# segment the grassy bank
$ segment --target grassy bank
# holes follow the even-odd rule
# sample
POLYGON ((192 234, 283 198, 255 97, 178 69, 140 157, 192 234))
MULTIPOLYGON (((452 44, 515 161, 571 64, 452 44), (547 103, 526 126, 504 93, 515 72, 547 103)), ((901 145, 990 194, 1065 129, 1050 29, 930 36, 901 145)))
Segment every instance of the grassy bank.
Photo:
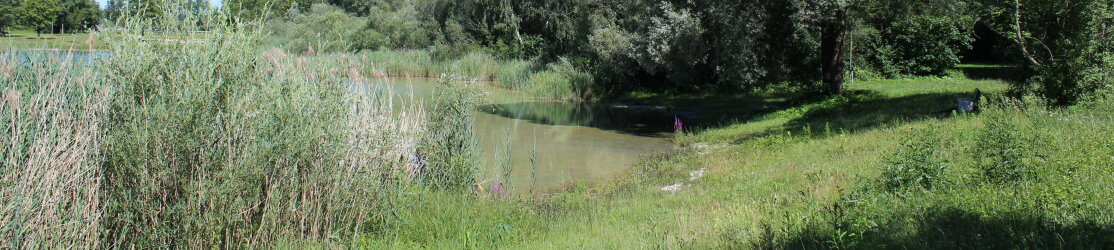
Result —
POLYGON ((676 95, 630 95, 621 101, 635 105, 666 105, 693 113, 685 117, 694 129, 677 139, 679 152, 647 157, 626 174, 602 186, 568 183, 567 191, 549 195, 516 196, 475 186, 475 173, 491 169, 477 165, 471 113, 483 92, 475 79, 487 79, 549 99, 582 98, 591 87, 587 75, 564 61, 540 67, 524 61, 502 62, 480 52, 445 60, 423 51, 385 51, 351 55, 299 55, 259 48, 263 36, 249 24, 227 23, 228 17, 193 17, 158 29, 143 21, 127 22, 122 32, 97 37, 114 54, 91 64, 49 54, 0 54, 0 129, 0 181, 0 244, 17 248, 81 247, 88 248, 135 248, 204 246, 223 248, 314 247, 418 248, 976 248, 1099 248, 1114 244, 1114 185, 1114 106, 1103 100, 1064 109, 1047 109, 1033 100, 1001 99, 1008 85, 994 79, 996 67, 976 67, 962 77, 859 81, 844 95, 807 99, 770 89, 744 94, 676 95), (389 75, 433 76, 444 72, 467 77, 444 77, 429 110, 396 108, 385 83, 389 75), (968 97, 976 87, 989 95, 982 114, 951 113, 957 97, 968 97), (188 42, 147 41, 140 35, 155 31, 177 40, 194 39, 198 23, 206 23, 212 38, 188 42), (368 92, 349 91, 366 85, 368 92))
POLYGON ((11 31, 7 37, 0 37, 0 45, 5 49, 9 48, 34 49, 63 50, 73 49, 81 51, 98 50, 106 50, 108 45, 95 39, 90 39, 89 33, 51 34, 34 34, 36 32, 19 30, 20 31, 11 31))
POLYGON ((1112 171, 1114 163, 1111 105, 1103 103, 1051 111, 1033 103, 1007 102, 1000 98, 1007 85, 1001 81, 958 78, 865 81, 852 84, 850 94, 821 100, 799 101, 753 95, 647 97, 643 100, 701 106, 725 113, 752 113, 744 119, 724 119, 678 141, 685 148, 679 153, 648 158, 628 175, 604 187, 576 188, 554 196, 513 199, 433 195, 408 213, 400 214, 396 232, 365 235, 364 246, 427 247, 594 248, 668 247, 719 248, 970 248, 975 247, 1028 248, 1084 248, 1108 246, 1114 234, 1112 171), (954 98, 968 96, 976 87, 989 94, 991 102, 980 115, 953 115, 954 98), (708 99, 737 101, 734 109, 699 102, 708 99), (678 183, 676 192, 661 190, 678 183))

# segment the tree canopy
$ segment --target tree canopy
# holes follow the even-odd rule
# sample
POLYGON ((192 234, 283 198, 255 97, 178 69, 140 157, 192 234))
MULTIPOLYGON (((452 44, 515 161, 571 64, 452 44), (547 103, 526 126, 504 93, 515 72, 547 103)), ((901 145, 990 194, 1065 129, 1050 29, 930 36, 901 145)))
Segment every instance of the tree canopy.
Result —
POLYGON ((96 26, 102 18, 101 11, 93 0, 0 0, 0 32, 17 26, 35 31, 36 33, 82 31, 96 26))
POLYGON ((313 20, 310 16, 328 14, 309 10, 315 3, 335 5, 353 19, 343 32, 347 50, 376 49, 430 49, 451 54, 455 51, 484 50, 502 58, 531 59, 553 62, 561 58, 575 66, 593 73, 595 80, 616 89, 747 89, 783 83, 818 87, 829 94, 840 94, 848 72, 861 72, 877 77, 942 76, 961 62, 993 60, 1023 68, 1026 73, 1018 85, 1062 105, 1074 103, 1079 97, 1109 87, 1111 55, 1111 1, 1103 0, 884 0, 669 0, 665 1, 627 0, 370 0, 229 0, 225 7, 243 17, 269 17, 286 20, 286 27, 313 20), (971 52, 977 42, 979 49, 995 48, 977 53, 971 52))

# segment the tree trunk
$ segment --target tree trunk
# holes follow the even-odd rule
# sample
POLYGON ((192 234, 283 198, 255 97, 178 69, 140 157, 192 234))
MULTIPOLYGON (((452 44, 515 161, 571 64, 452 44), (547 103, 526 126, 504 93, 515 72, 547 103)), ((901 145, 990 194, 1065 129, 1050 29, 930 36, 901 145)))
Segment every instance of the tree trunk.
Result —
POLYGON ((843 59, 844 50, 847 39, 848 22, 845 10, 836 10, 835 17, 823 25, 822 29, 821 48, 822 74, 822 79, 827 88, 826 90, 827 94, 842 94, 844 90, 844 80, 845 62, 843 59))

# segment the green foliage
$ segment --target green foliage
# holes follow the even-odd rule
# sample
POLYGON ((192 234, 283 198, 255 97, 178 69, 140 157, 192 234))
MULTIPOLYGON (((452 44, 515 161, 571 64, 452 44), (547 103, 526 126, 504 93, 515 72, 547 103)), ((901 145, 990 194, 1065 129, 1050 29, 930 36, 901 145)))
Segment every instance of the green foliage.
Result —
POLYGON ((93 28, 99 23, 103 16, 97 3, 92 0, 63 0, 62 4, 63 10, 54 22, 56 23, 55 30, 67 32, 81 31, 93 28))
POLYGON ((483 103, 484 93, 476 81, 458 77, 443 75, 439 82, 439 87, 435 90, 429 118, 429 133, 423 138, 420 152, 423 163, 419 179, 440 189, 458 192, 465 192, 470 190, 475 181, 475 177, 479 170, 478 161, 478 148, 473 127, 475 109, 483 103))
MULTIPOLYGON (((432 45, 434 34, 437 31, 436 26, 432 26, 423 20, 422 16, 416 6, 412 5, 406 5, 393 10, 377 8, 372 8, 366 13, 369 20, 367 29, 369 33, 374 33, 378 37, 369 37, 366 39, 379 40, 379 44, 370 43, 365 46, 356 47, 356 49, 420 49, 427 48, 432 45)), ((357 36, 356 41, 363 40, 357 36)))
POLYGON ((373 43, 375 38, 374 34, 361 33, 366 25, 365 19, 351 16, 339 8, 325 4, 314 4, 306 14, 296 11, 291 12, 283 18, 274 20, 268 25, 273 31, 275 36, 281 38, 281 46, 290 51, 314 51, 320 53, 344 52, 354 48, 353 38, 369 35, 368 39, 361 40, 361 46, 372 46, 368 43, 373 43))
POLYGON ((18 18, 21 24, 30 28, 37 33, 43 33, 51 31, 57 16, 63 12, 60 0, 44 0, 42 1, 24 1, 20 4, 18 18))
POLYGON ((12 26, 19 23, 19 9, 20 5, 18 1, 14 0, 0 0, 0 36, 7 36, 7 30, 12 26))
MULTIPOLYGON (((987 179, 996 183, 1016 183, 1024 181, 1033 181, 1041 176, 1037 175, 1039 168, 1048 164, 1045 150, 1041 146, 1049 144, 1040 133, 1034 133, 1035 129, 1034 125, 1027 123, 1028 117, 1008 115, 1004 112, 998 111, 990 114, 984 131, 978 138, 975 151, 979 163, 979 167, 987 179)), ((1000 108, 1011 108, 1006 105, 1000 108)))
POLYGON ((970 41, 968 34, 962 30, 964 24, 957 23, 952 17, 913 16, 898 19, 883 31, 879 40, 868 49, 867 60, 883 75, 889 77, 896 77, 904 75, 911 75, 922 76, 929 75, 940 76, 960 62, 959 53, 970 41))
POLYGON ((947 185, 953 182, 948 176, 948 162, 940 147, 945 146, 934 130, 928 130, 914 133, 919 135, 901 143, 897 152, 887 158, 885 164, 882 175, 882 184, 886 189, 895 190, 930 189, 947 185))
POLYGON ((1025 0, 1023 1, 981 1, 981 9, 993 30, 1014 41, 1013 49, 1018 65, 1023 65, 1032 73, 1030 79, 1018 83, 1038 85, 1037 92, 1055 105, 1070 105, 1099 89, 1108 88, 1111 74, 1108 68, 1111 63, 1109 51, 1114 50, 1114 45, 1110 41, 1110 23, 1114 22, 1114 4, 1109 1, 1093 0, 1077 1, 1067 5, 1061 1, 1039 0, 1025 0))
POLYGON ((305 12, 310 11, 313 5, 327 3, 327 0, 227 0, 223 2, 224 10, 234 16, 247 19, 272 18, 279 17, 292 11, 305 12))
POLYGON ((538 72, 530 76, 529 80, 528 91, 534 96, 542 99, 567 101, 590 100, 598 93, 593 91, 599 91, 594 85, 590 74, 580 70, 574 66, 566 59, 562 58, 559 62, 548 65, 548 70, 538 72))

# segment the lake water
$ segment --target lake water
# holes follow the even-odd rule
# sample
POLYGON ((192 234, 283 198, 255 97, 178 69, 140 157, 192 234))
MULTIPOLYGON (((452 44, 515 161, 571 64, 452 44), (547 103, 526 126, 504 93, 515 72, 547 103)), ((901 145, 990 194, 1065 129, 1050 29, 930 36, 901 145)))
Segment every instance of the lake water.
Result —
MULTIPOLYGON (((490 94, 487 99, 494 104, 476 111, 474 128, 481 150, 481 177, 488 180, 497 175, 494 167, 501 163, 496 160, 496 150, 510 138, 511 192, 517 193, 558 191, 572 183, 600 183, 610 180, 636 164, 643 155, 669 151, 673 149, 672 141, 673 117, 667 110, 650 107, 630 107, 618 105, 547 102, 534 101, 522 92, 489 87, 490 94)), ((406 93, 413 90, 415 98, 429 100, 437 83, 432 79, 396 79, 391 84, 395 93, 406 93)))

